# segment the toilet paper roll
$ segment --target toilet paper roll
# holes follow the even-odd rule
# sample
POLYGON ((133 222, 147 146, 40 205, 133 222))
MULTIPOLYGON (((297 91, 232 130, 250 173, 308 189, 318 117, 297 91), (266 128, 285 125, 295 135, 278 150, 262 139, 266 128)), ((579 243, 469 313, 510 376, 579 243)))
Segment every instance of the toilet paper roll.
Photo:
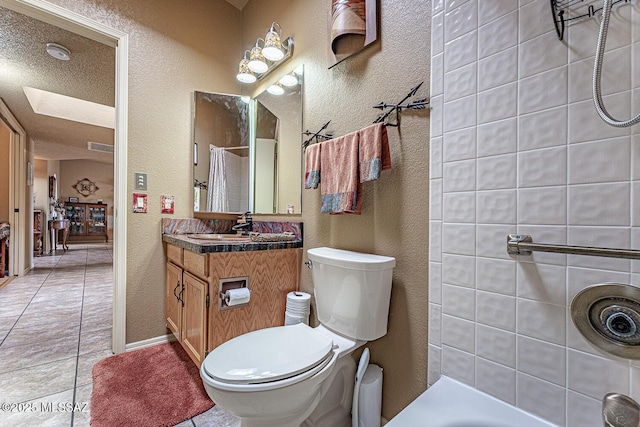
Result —
POLYGON ((293 303, 300 303, 302 304, 310 302, 311 295, 308 293, 296 291, 292 291, 287 294, 287 300, 293 303))
POLYGON ((297 313, 305 315, 308 315, 310 310, 310 301, 311 295, 307 293, 301 292, 290 292, 287 294, 286 309, 292 313, 297 313))
POLYGON ((248 303, 250 299, 250 290, 247 288, 238 288, 236 289, 231 289, 226 291, 224 295, 224 300, 226 305, 231 306, 248 303))

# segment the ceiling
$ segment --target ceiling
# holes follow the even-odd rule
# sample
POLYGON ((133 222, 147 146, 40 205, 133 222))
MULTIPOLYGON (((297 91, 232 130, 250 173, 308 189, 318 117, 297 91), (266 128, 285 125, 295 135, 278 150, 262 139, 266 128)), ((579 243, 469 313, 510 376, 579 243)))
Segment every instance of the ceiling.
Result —
POLYGON ((113 163, 113 154, 91 151, 87 150, 87 141, 111 145, 115 142, 113 129, 41 115, 34 113, 23 91, 23 85, 113 107, 115 102, 115 49, 97 42, 4 8, 0 8, 0 96, 34 142, 34 154, 37 159, 56 160, 86 159, 109 163, 113 163), (48 55, 45 50, 47 41, 63 45, 71 51, 71 61, 58 60, 48 55))
POLYGON ((249 0, 226 0, 227 2, 231 4, 235 7, 240 10, 242 10, 249 0))

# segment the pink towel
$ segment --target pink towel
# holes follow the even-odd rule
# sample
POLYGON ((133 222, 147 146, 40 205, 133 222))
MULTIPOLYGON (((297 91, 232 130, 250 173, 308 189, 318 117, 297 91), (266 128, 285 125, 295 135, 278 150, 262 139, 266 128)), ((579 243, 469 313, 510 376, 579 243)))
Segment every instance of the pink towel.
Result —
POLYGON ((320 182, 321 172, 321 147, 322 143, 317 143, 306 147, 305 154, 305 178, 304 189, 313 189, 317 188, 320 182))
POLYGON ((381 123, 377 123, 369 126, 359 131, 360 138, 359 145, 359 154, 360 182, 364 182, 378 179, 382 170, 386 170, 391 169, 391 162, 387 131, 385 126, 381 123))
POLYGON ((321 156, 322 186, 322 203, 321 212, 337 214, 361 214, 361 204, 362 186, 359 177, 359 132, 355 132, 327 141, 322 145, 321 156))

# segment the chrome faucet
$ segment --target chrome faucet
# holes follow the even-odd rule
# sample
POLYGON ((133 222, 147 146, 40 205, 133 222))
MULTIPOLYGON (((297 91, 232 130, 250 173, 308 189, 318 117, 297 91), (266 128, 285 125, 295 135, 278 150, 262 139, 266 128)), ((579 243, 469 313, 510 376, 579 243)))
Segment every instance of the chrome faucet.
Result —
POLYGON ((233 231, 241 232, 241 234, 247 234, 252 231, 252 220, 251 213, 252 212, 248 211, 238 217, 237 223, 232 227, 233 231))
POLYGON ((623 394, 617 393, 607 393, 603 399, 603 419, 605 427, 640 427, 640 405, 633 399, 623 394))

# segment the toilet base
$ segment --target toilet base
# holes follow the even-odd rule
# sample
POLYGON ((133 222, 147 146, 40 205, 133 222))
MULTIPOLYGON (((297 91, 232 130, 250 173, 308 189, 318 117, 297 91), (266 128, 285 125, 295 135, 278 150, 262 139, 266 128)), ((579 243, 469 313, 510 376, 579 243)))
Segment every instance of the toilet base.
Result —
POLYGON ((352 356, 348 354, 338 360, 335 368, 335 375, 330 383, 328 381, 323 387, 323 397, 309 417, 299 427, 351 427, 351 413, 356 365, 352 356))

